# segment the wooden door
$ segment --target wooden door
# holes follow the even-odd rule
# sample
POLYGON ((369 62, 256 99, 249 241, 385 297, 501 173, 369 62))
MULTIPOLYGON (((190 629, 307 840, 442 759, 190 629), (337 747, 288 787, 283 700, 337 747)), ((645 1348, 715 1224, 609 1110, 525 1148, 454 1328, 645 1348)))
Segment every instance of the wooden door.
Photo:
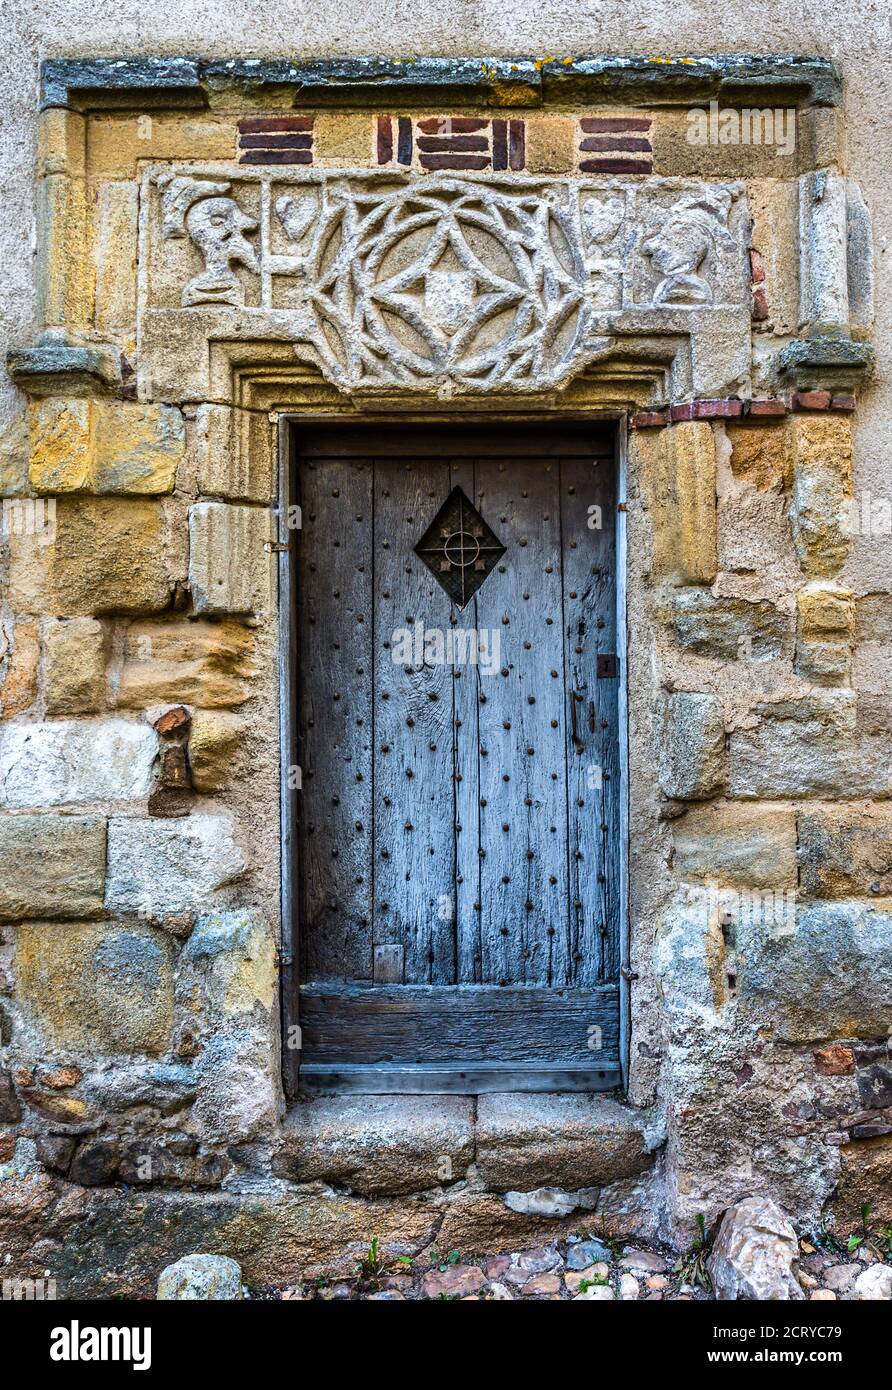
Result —
POLYGON ((302 778, 298 838, 301 1076, 304 1086, 371 1091, 610 1088, 619 1084, 619 988, 620 807, 615 556, 615 472, 612 435, 594 428, 459 429, 317 429, 298 433, 297 489, 303 517, 298 548, 298 736, 302 778))

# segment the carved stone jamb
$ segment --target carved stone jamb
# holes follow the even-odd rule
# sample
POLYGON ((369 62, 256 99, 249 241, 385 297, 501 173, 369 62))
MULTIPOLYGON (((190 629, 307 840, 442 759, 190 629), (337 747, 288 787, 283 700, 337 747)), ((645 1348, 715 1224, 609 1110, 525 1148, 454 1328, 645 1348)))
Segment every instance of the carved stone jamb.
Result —
POLYGON ((871 376, 875 359, 874 349, 859 336, 870 330, 873 319, 873 258, 869 215, 857 186, 833 170, 820 169, 799 177, 800 337, 785 345, 775 359, 775 377, 780 383, 798 387, 853 391, 871 376))

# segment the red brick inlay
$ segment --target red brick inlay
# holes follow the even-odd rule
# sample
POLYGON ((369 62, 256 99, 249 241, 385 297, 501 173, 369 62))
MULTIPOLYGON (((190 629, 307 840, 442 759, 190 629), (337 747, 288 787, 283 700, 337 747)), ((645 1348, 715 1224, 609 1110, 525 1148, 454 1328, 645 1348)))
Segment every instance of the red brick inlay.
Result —
POLYGON ((311 165, 313 161, 313 116, 281 116, 244 118, 237 123, 239 163, 259 165, 282 164, 311 165))
POLYGON ((609 117, 582 117, 579 122, 581 136, 578 146, 578 171, 584 173, 649 174, 653 171, 652 148, 650 137, 652 126, 651 118, 644 116, 613 116, 609 117))
POLYGON ((852 412, 856 407, 855 396, 844 394, 832 395, 828 390, 794 392, 790 406, 781 398, 751 399, 727 398, 687 401, 633 413, 628 421, 631 429, 660 428, 671 423, 695 420, 705 420, 743 417, 769 420, 783 418, 792 410, 798 412, 821 410, 852 412))
POLYGON ((414 157, 423 171, 449 170, 522 170, 526 165, 524 120, 514 119, 441 116, 420 118, 380 116, 377 120, 377 161, 380 166, 395 163, 405 167, 411 167, 414 157))

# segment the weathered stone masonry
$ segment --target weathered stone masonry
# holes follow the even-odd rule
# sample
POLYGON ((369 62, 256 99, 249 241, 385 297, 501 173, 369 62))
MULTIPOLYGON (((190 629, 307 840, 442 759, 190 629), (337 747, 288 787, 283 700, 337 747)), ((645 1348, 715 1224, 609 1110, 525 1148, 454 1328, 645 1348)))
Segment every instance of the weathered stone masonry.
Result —
POLYGON ((737 1198, 768 1190, 803 1228, 829 1214, 845 1229, 869 1201, 878 1220, 892 1220, 892 811, 892 587, 865 592, 848 582, 849 555, 876 511, 853 487, 853 410, 872 366, 871 228, 859 191, 845 175, 840 80, 829 63, 779 59, 289 64, 181 61, 45 64, 37 192, 43 336, 8 359, 25 408, 2 439, 3 561, 0 658, 0 1242, 22 1276, 51 1270, 70 1293, 146 1289, 166 1261, 198 1247, 235 1255, 253 1282, 271 1284, 349 1253, 375 1235, 394 1250, 516 1244, 542 1222, 507 1208, 504 1192, 554 1184, 576 1194, 587 1224, 686 1239, 700 1211, 710 1223, 737 1198), (472 418, 476 409, 507 419, 566 414, 620 419, 627 470, 631 1037, 628 1096, 332 1099, 283 1104, 280 1027, 278 624, 276 576, 278 415, 355 419, 472 418), (709 105, 795 108, 796 147, 689 143, 689 109, 709 105), (458 264, 412 308, 383 284, 418 209, 451 239, 458 264), (480 332, 460 347, 449 328, 456 284, 470 297, 480 332), (512 283, 513 326, 492 328, 480 296, 512 283), (472 225, 489 287, 460 261, 472 225))

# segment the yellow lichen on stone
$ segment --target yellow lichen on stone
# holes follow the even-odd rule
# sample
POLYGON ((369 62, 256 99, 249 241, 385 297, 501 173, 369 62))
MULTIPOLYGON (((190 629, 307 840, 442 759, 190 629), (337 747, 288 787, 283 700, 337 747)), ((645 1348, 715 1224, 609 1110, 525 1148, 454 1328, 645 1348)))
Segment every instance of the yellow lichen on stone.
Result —
POLYGON ((850 547, 850 515, 852 472, 852 435, 849 417, 833 414, 799 414, 791 418, 794 472, 791 524, 793 538, 800 564, 806 575, 813 578, 828 578, 837 573, 845 561, 850 547))
POLYGON ((244 735, 244 723, 238 716, 220 711, 196 710, 193 715, 189 743, 189 757, 194 787, 200 792, 215 792, 229 785, 233 779, 233 763, 244 735))
POLYGON ((83 178, 86 171, 86 119, 80 114, 59 108, 50 108, 41 113, 38 126, 37 170, 40 177, 56 174, 65 174, 74 178, 83 178))
POLYGON ((854 595, 852 591, 835 585, 817 582, 808 586, 797 593, 797 634, 796 667, 799 674, 818 683, 827 683, 849 676, 855 620, 854 595))
POLYGON ((9 536, 9 601, 15 612, 61 616, 87 616, 108 613, 130 614, 159 611, 169 605, 173 581, 165 558, 166 524, 162 508, 153 501, 104 498, 62 498, 52 503, 52 513, 44 529, 9 536))
POLYGON ((729 422, 725 428, 731 446, 730 465, 735 476, 765 491, 788 484, 792 474, 792 460, 789 437, 785 421, 776 424, 740 425, 729 422))
POLYGON ((104 707, 106 650, 106 632, 102 623, 89 617, 50 624, 45 631, 45 659, 44 682, 47 714, 53 716, 94 713, 104 707))
POLYGON ((854 624, 854 596, 852 591, 835 585, 814 584, 800 590, 797 596, 799 632, 806 636, 830 632, 851 635, 854 624))
POLYGON ((30 411, 31 452, 29 474, 32 487, 40 493, 90 492, 100 494, 162 495, 173 490, 178 465, 185 449, 185 428, 181 412, 173 406, 79 399, 46 399, 35 402, 30 411))
POLYGON ((138 116, 94 116, 89 120, 87 170, 90 180, 107 180, 134 179, 138 173, 137 161, 185 159, 199 161, 233 160, 236 150, 235 118, 173 114, 145 114, 138 116))
POLYGON ((7 636, 7 630, 0 625, 0 718, 8 719, 30 708, 37 698, 40 649, 38 625, 33 620, 16 623, 7 636))
POLYGON ((39 1033, 51 1045, 85 1049, 102 1054, 136 1051, 152 1054, 165 1050, 172 1025, 173 983, 169 941, 165 934, 145 927, 105 922, 80 925, 68 923, 62 928, 47 923, 23 924, 15 932, 15 963, 20 1005, 39 1033))
POLYGON ((678 583, 711 583, 717 575, 716 451, 712 427, 705 421, 680 422, 660 431, 637 431, 633 437, 633 456, 640 468, 642 493, 647 503, 653 533, 652 576, 678 583))
POLYGON ((37 275, 41 319, 44 326, 84 330, 92 323, 94 276, 90 246, 85 181, 63 175, 49 175, 40 181, 38 193, 38 225, 39 229, 37 275))
POLYGON ((255 640, 250 630, 234 622, 178 621, 167 623, 135 623, 127 630, 124 641, 124 657, 118 686, 118 702, 121 706, 142 709, 158 704, 179 702, 213 708, 238 705, 248 697, 247 679, 255 672, 251 661, 255 640))
POLYGON ((91 402, 86 399, 59 399, 49 398, 32 403, 29 413, 30 451, 29 476, 31 484, 38 492, 51 493, 87 490, 90 482, 92 457, 91 440, 91 402))

